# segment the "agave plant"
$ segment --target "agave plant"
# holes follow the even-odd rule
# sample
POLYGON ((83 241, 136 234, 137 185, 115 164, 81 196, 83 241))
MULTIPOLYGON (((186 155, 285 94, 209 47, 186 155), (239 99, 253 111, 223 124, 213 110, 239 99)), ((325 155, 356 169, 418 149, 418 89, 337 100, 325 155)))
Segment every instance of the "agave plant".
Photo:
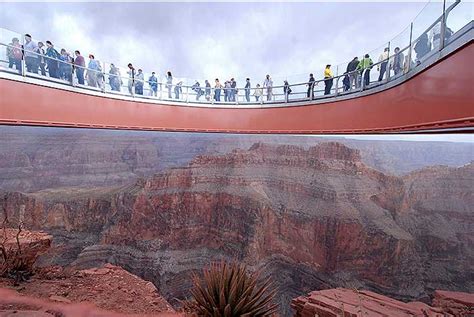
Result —
POLYGON ((204 270, 202 279, 195 275, 193 277, 193 281, 194 287, 191 292, 193 299, 192 304, 194 312, 199 316, 225 317, 238 316, 270 316, 276 312, 278 305, 273 303, 275 295, 275 290, 270 290, 270 280, 266 279, 258 286, 259 273, 248 273, 245 265, 234 263, 229 264, 224 262, 210 264, 210 268, 204 270))

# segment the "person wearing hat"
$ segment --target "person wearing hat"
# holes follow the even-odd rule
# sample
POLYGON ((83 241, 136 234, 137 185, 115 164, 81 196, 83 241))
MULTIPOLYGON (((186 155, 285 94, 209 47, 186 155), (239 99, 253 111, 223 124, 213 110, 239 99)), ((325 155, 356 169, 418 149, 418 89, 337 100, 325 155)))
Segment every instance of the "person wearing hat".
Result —
POLYGON ((148 81, 150 88, 150 96, 154 96, 157 97, 157 85, 158 87, 157 77, 155 76, 155 72, 152 72, 152 74, 149 78, 148 81))
POLYGON ((324 73, 325 91, 324 95, 328 95, 331 93, 331 89, 333 84, 333 75, 331 69, 330 70, 331 65, 329 64, 327 64, 324 73))

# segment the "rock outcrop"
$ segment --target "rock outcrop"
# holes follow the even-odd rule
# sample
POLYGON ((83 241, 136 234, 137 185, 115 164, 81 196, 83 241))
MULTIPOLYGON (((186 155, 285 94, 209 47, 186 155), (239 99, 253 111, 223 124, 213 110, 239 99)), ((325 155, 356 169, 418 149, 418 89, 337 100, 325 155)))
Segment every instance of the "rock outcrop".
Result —
POLYGON ((368 291, 362 291, 339 288, 319 291, 314 291, 305 296, 300 296, 292 301, 291 306, 295 310, 294 317, 311 317, 315 316, 324 317, 337 317, 341 316, 354 317, 363 316, 372 317, 391 316, 408 317, 415 316, 438 317, 453 317, 462 315, 454 315, 447 313, 442 309, 438 307, 432 307, 426 304, 419 302, 412 302, 404 303, 376 293, 368 291))
MULTIPOLYGON (((278 300, 283 303, 310 290, 341 286, 363 288, 407 300, 428 296, 435 288, 473 292, 469 276, 474 262, 472 233, 474 229, 473 198, 474 173, 472 165, 457 168, 439 167, 411 174, 404 178, 387 175, 366 166, 362 161, 360 152, 333 141, 306 148, 285 145, 277 147, 257 142, 247 150, 235 150, 225 155, 200 155, 186 167, 174 168, 151 177, 138 180, 134 185, 116 188, 60 189, 45 190, 30 194, 4 193, 1 202, 10 220, 19 219, 19 210, 24 209, 24 222, 28 227, 46 230, 55 236, 55 243, 49 254, 39 259, 42 264, 74 265, 80 268, 94 267, 108 262, 121 266, 155 284, 166 298, 182 298, 189 293, 190 275, 213 260, 235 258, 271 275, 278 290, 278 300), (444 197, 449 200, 441 205, 439 197, 444 197)), ((287 315, 291 312, 287 305, 281 312, 287 315)))
MULTIPOLYGON (((65 316, 85 316, 81 312, 90 314, 102 312, 98 308, 102 309, 103 315, 135 314, 161 316, 157 313, 176 313, 165 299, 161 297, 156 288, 151 282, 147 282, 117 266, 106 264, 102 267, 76 271, 70 269, 64 270, 60 267, 50 267, 40 270, 26 283, 17 288, 18 293, 22 295, 25 302, 34 298, 43 300, 42 305, 33 305, 40 311, 46 311, 40 307, 56 306, 67 312, 65 316), (83 303, 93 304, 93 308, 86 309, 68 304, 83 303), (76 313, 70 312, 77 308, 76 313)), ((10 306, 9 310, 15 308, 15 303, 9 303, 3 295, 0 304, 0 316, 2 311, 2 306, 10 306)), ((3 291, 1 288, 11 288, 9 279, 0 279, 0 295, 3 291)), ((20 306, 16 308, 21 311, 25 308, 20 306)))
POLYGON ((433 305, 440 308, 447 314, 451 314, 455 316, 466 317, 474 315, 474 294, 471 294, 459 292, 437 290, 434 293, 433 305))

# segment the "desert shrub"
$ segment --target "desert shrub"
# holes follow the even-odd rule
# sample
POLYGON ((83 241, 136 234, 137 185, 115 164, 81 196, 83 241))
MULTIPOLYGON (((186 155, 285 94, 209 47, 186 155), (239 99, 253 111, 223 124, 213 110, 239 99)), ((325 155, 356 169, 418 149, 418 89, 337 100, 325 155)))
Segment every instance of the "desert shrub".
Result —
POLYGON ((236 316, 272 316, 276 311, 279 305, 272 303, 275 296, 275 290, 271 290, 271 284, 269 278, 259 283, 259 273, 249 273, 245 265, 234 263, 219 262, 211 264, 210 267, 204 270, 202 278, 196 275, 193 276, 193 288, 191 292, 193 299, 186 304, 186 310, 192 311, 199 316, 225 317, 236 316))

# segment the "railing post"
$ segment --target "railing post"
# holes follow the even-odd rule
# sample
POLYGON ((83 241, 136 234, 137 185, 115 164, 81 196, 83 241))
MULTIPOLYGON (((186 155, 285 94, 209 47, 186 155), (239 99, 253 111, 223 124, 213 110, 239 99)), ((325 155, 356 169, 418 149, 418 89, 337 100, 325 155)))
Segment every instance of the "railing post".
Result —
POLYGON ((102 92, 105 93, 106 93, 106 77, 105 77, 106 75, 105 70, 106 64, 105 62, 101 63, 103 64, 102 71, 102 92))
POLYGON ((440 22, 441 23, 440 32, 440 42, 438 50, 440 51, 444 48, 445 44, 446 26, 446 0, 443 0, 443 11, 442 18, 440 22))
POLYGON ((413 28, 413 21, 410 25, 410 30, 409 45, 408 58, 407 62, 408 62, 407 72, 409 72, 411 68, 412 60, 412 46, 413 28))
POLYGON ((163 82, 161 78, 160 83, 160 100, 164 99, 163 98, 163 82))
POLYGON ((25 53, 24 47, 25 45, 25 37, 26 36, 22 35, 22 54, 21 63, 20 61, 21 67, 21 74, 24 78, 26 75, 26 70, 25 53))
POLYGON ((388 82, 390 78, 390 58, 391 44, 389 40, 388 45, 388 53, 387 57, 386 72, 386 82, 388 82))

